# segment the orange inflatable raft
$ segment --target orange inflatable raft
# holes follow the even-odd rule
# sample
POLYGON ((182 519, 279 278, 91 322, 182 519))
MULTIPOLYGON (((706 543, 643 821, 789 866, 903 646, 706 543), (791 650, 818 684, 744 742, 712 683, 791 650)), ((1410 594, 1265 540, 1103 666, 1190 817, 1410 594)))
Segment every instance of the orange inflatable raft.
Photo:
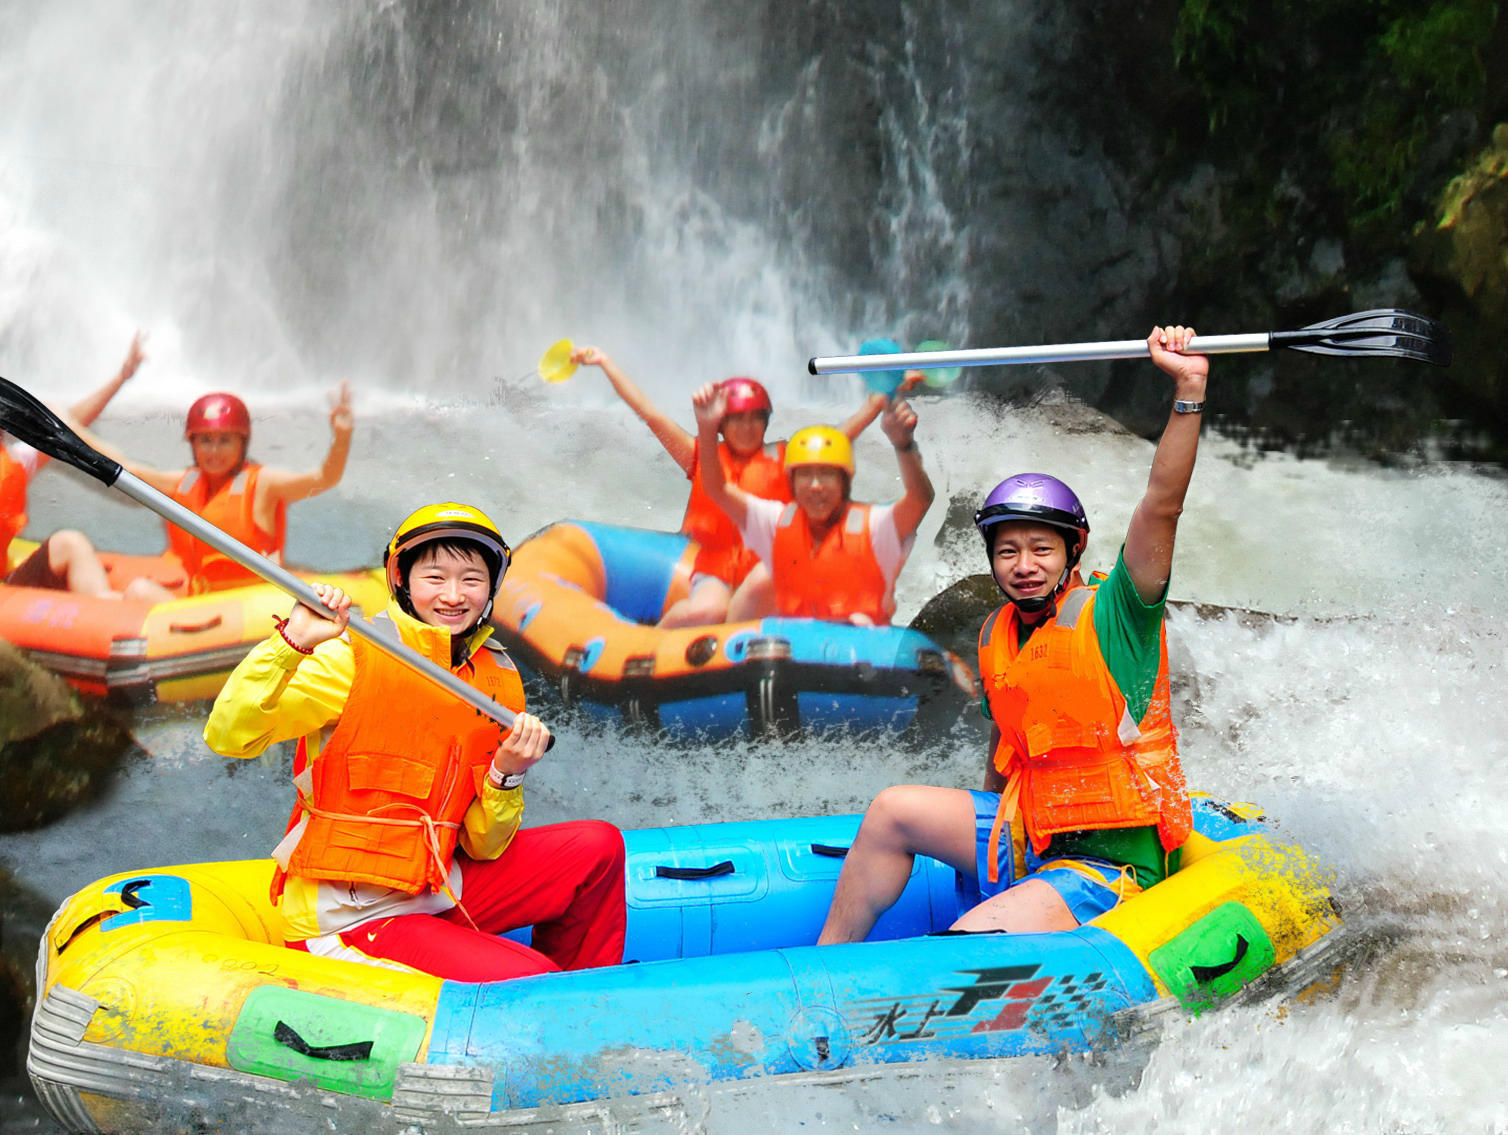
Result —
MULTIPOLYGON (((0 635, 39 664, 59 674, 82 691, 129 705, 214 698, 231 670, 255 643, 268 636, 274 619, 286 615, 293 601, 279 587, 259 582, 248 586, 156 603, 106 599, 60 591, 0 584, 0 635)), ((100 553, 113 584, 119 587, 131 579, 150 577, 173 589, 182 585, 182 571, 163 557, 100 553)), ((387 590, 380 571, 323 574, 296 572, 306 579, 332 582, 352 595, 355 604, 372 613, 386 605, 387 590)), ((12 543, 12 564, 21 562, 37 545, 19 540, 12 543)))

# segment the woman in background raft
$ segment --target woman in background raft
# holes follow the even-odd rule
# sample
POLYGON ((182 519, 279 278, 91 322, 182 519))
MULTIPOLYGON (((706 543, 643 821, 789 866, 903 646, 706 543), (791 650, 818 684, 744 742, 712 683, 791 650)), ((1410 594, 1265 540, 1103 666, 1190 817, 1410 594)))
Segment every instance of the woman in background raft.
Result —
MULTIPOLYGON (((24 561, 9 569, 10 544, 26 527, 29 483, 49 458, 29 445, 0 433, 0 574, 9 585, 74 592, 104 598, 159 599, 157 586, 146 580, 133 581, 121 592, 113 588, 93 543, 80 530, 66 529, 53 532, 24 561)), ((126 382, 132 378, 144 358, 139 331, 132 339, 127 355, 116 376, 72 407, 64 417, 75 430, 92 423, 126 382)))
POLYGON ((1150 359, 1175 381, 1173 409, 1154 455, 1146 491, 1134 512, 1117 562, 1106 578, 1086 584, 1076 569, 1090 530, 1081 503, 1062 481, 1040 474, 1021 474, 1000 482, 975 515, 995 580, 1007 601, 981 628, 979 658, 987 712, 993 723, 983 791, 911 785, 887 788, 875 798, 846 857, 819 944, 860 941, 901 893, 917 853, 942 861, 976 883, 978 903, 955 922, 954 930, 1032 932, 1072 929, 1175 871, 1178 852, 1191 829, 1191 809, 1171 722, 1164 611, 1178 521, 1195 464, 1209 360, 1182 353, 1195 332, 1186 327, 1155 328, 1148 338, 1150 359))
MULTIPOLYGON (((707 496, 698 475, 699 457, 697 438, 661 411, 600 349, 588 346, 574 349, 570 361, 601 368, 617 393, 644 422, 691 481, 690 495, 680 530, 699 545, 688 597, 672 605, 659 622, 662 627, 696 626, 751 619, 773 613, 774 603, 770 573, 745 545, 735 525, 707 496)), ((767 443, 764 437, 773 406, 764 385, 748 377, 733 377, 716 384, 725 394, 725 412, 717 427, 721 439, 715 450, 725 478, 750 495, 786 502, 791 499, 784 463, 786 442, 767 443)), ((838 429, 850 440, 858 436, 885 409, 886 396, 875 393, 838 429)))
MULTIPOLYGON (((190 445, 195 464, 186 470, 162 471, 136 462, 89 434, 83 435, 93 446, 121 464, 124 469, 272 561, 282 563, 286 541, 286 510, 289 504, 323 493, 339 483, 347 463, 354 426, 348 384, 341 382, 333 397, 329 421, 333 440, 319 468, 301 472, 269 468, 249 459, 251 419, 244 401, 229 393, 211 393, 198 398, 188 410, 184 436, 190 445)), ((166 521, 169 555, 183 566, 190 595, 259 583, 256 574, 166 521)))

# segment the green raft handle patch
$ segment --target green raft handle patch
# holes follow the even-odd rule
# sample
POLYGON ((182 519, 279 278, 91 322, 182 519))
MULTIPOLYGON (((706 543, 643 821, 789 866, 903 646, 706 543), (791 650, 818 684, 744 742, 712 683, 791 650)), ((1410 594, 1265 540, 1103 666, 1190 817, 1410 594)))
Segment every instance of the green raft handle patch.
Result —
POLYGON ((301 1037, 297 1031, 280 1019, 274 1027, 274 1039, 280 1044, 312 1059, 338 1061, 364 1061, 370 1059, 374 1044, 372 1040, 325 1046, 312 1046, 301 1037))
POLYGON ((1190 965, 1190 973, 1199 984, 1206 984, 1230 973, 1238 967, 1246 956, 1251 946, 1246 937, 1237 935, 1233 959, 1226 963, 1206 966, 1202 965, 1190 965))

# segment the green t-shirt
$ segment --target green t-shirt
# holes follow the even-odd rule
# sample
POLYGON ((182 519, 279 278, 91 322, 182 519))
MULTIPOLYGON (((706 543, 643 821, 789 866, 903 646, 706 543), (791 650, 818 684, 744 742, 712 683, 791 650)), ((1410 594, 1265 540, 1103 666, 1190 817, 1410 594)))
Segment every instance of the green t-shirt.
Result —
MULTIPOLYGON (((1088 582, 1097 589, 1093 612, 1095 630, 1108 671, 1127 702, 1128 710, 1137 721, 1146 714, 1155 688, 1161 658, 1161 629, 1165 611, 1166 591, 1150 605, 1142 600, 1126 567, 1122 548, 1114 567, 1103 580, 1088 582)), ((1046 858, 1086 856, 1131 866, 1141 887, 1148 887, 1176 869, 1176 862, 1170 867, 1155 826, 1057 834, 1050 844, 1046 858)), ((987 690, 981 703, 985 717, 991 719, 987 690)))

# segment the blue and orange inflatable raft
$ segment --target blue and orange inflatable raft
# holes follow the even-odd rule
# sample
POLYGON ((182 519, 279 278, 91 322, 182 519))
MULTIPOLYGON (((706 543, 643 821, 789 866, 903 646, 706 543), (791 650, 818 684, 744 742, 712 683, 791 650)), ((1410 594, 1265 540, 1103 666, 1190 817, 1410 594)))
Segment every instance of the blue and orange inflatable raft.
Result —
POLYGON ((560 521, 531 536, 519 546, 498 597, 492 618, 512 657, 572 705, 594 715, 657 728, 672 734, 783 736, 810 730, 901 731, 932 713, 953 714, 977 696, 971 668, 920 631, 898 626, 865 627, 807 619, 777 617, 693 628, 663 629, 654 625, 671 605, 687 594, 697 547, 683 535, 581 521, 560 521))
POLYGON ((68 1131, 404 1132, 625 1130, 648 1112, 668 1113, 686 1093, 731 1092, 773 1078, 828 1084, 873 1075, 879 1066, 945 1059, 979 1061, 1112 1048, 1159 1017, 1307 987, 1334 974, 1342 928, 1322 866, 1268 832, 1255 809, 1196 799, 1196 825, 1176 874, 1076 930, 1043 934, 940 935, 968 901, 953 870, 919 858, 903 895, 863 944, 815 947, 816 937, 860 817, 844 816, 627 831, 628 965, 472 985, 286 950, 278 912, 267 900, 270 860, 171 867, 114 875, 85 888, 62 904, 42 939, 27 1067, 40 1099, 68 1131))

